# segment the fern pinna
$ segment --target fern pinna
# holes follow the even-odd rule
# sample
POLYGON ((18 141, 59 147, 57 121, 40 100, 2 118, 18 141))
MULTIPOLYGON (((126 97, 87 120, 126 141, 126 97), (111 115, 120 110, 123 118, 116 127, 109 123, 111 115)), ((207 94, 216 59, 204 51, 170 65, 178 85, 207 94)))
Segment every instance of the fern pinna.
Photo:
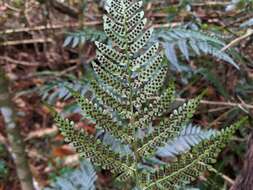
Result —
POLYGON ((142 10, 142 1, 136 2, 129 0, 106 0, 106 9, 109 15, 104 15, 104 31, 112 41, 113 47, 97 42, 95 43, 97 47, 97 60, 92 65, 94 72, 94 79, 90 83, 90 88, 94 95, 94 99, 88 99, 72 89, 69 89, 79 104, 86 117, 95 122, 97 131, 103 131, 113 136, 131 149, 130 153, 122 155, 103 143, 99 137, 74 128, 73 122, 63 118, 52 109, 52 112, 62 134, 67 142, 71 143, 81 157, 89 158, 94 164, 111 171, 117 179, 122 181, 129 180, 133 181, 138 189, 157 189, 164 188, 172 190, 189 182, 196 178, 204 171, 210 168, 217 155, 226 144, 235 131, 246 119, 241 120, 230 127, 216 133, 209 138, 200 142, 190 150, 183 153, 168 164, 156 164, 151 168, 150 164, 146 164, 150 158, 154 158, 157 150, 167 142, 176 139, 194 114, 200 102, 202 95, 188 101, 176 109, 171 111, 171 104, 175 98, 174 94, 175 88, 172 82, 164 91, 164 83, 167 72, 167 64, 164 63, 163 54, 159 52, 159 43, 149 43, 152 33, 152 28, 145 29, 147 21, 142 10), (170 115, 165 117, 165 113, 170 115))

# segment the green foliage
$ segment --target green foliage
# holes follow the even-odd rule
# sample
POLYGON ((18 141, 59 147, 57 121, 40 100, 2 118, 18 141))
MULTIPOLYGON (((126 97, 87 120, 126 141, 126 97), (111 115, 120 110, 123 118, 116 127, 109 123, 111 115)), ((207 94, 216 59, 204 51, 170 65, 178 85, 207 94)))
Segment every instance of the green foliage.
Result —
POLYGON ((77 189, 84 190, 95 190, 95 183, 94 185, 96 178, 97 178, 96 173, 92 165, 89 161, 82 161, 79 168, 73 171, 66 173, 63 175, 57 178, 55 182, 51 185, 52 186, 44 189, 47 190, 79 190, 77 189))
POLYGON ((77 47, 79 45, 83 45, 85 42, 90 41, 88 42, 101 41, 105 41, 107 38, 104 32, 102 32, 98 30, 89 28, 85 28, 85 29, 78 31, 72 32, 68 32, 66 38, 65 38, 63 46, 66 47, 66 46, 70 46, 73 48, 77 47))
MULTIPOLYGON (((159 43, 149 43, 153 32, 152 28, 144 29, 147 21, 144 17, 144 12, 140 10, 143 2, 133 2, 129 0, 106 0, 106 9, 109 16, 104 16, 104 30, 112 42, 112 47, 96 41, 97 51, 97 61, 92 63, 95 78, 88 83, 93 93, 92 99, 85 97, 71 87, 66 87, 76 100, 83 112, 84 116, 96 124, 96 135, 91 135, 84 131, 76 129, 72 121, 65 119, 51 108, 52 115, 66 141, 72 144, 81 157, 90 158, 95 165, 111 171, 116 179, 121 181, 132 180, 137 188, 146 189, 166 188, 172 190, 195 179, 204 171, 211 168, 210 164, 214 163, 215 159, 221 150, 226 145, 233 134, 247 119, 244 118, 233 125, 219 132, 202 133, 198 127, 186 127, 196 110, 204 93, 195 98, 189 100, 174 110, 171 105, 175 99, 175 85, 171 82, 167 88, 165 84, 168 67, 164 60, 164 52, 159 52, 159 43), (151 159, 158 154, 161 149, 167 142, 171 142, 168 152, 178 159, 170 163, 154 165, 151 170, 146 160, 151 159), (125 151, 123 155, 111 147, 112 143, 106 143, 101 138, 101 132, 114 138, 122 144, 129 147, 129 151, 125 151), (181 143, 183 144, 183 149, 172 148, 181 143)), ((181 35, 195 36, 196 34, 175 30, 173 38, 179 40, 184 39, 181 35)), ((188 57, 186 41, 177 43, 184 56, 188 57)), ((195 52, 201 51, 208 52, 202 47, 208 43, 197 42, 197 48, 191 44, 195 52)), ((199 36, 218 44, 219 41, 199 36)))
POLYGON ((8 157, 8 153, 4 145, 2 144, 0 144, 0 159, 1 157, 0 162, 0 183, 3 182, 7 181, 9 177, 10 173, 10 169, 6 160, 8 157))
POLYGON ((9 172, 10 172, 6 162, 4 160, 0 160, 0 183, 2 180, 6 180, 8 178, 9 172))
POLYGON ((228 93, 225 88, 220 82, 219 78, 215 73, 210 71, 209 69, 201 68, 202 69, 198 69, 197 72, 198 73, 200 74, 215 87, 220 94, 226 98, 228 98, 228 93))
POLYGON ((163 46, 165 50, 165 54, 168 59, 175 68, 179 71, 181 71, 181 69, 178 56, 176 52, 177 48, 180 51, 185 59, 190 60, 190 56, 194 56, 207 55, 213 56, 213 57, 226 62, 232 65, 239 70, 239 67, 234 61, 228 53, 220 51, 225 45, 225 43, 217 38, 211 36, 199 31, 190 30, 188 29, 178 28, 176 29, 171 29, 167 31, 161 31, 157 34, 157 38, 162 42, 163 42, 163 46))
POLYGON ((190 124, 185 127, 183 127, 183 129, 180 133, 180 134, 177 138, 173 140, 168 142, 164 147, 159 148, 156 154, 160 157, 174 157, 191 149, 191 147, 192 147, 198 144, 203 140, 207 140, 211 138, 213 136, 215 136, 217 131, 212 129, 207 130, 203 130, 200 126, 196 126, 192 124, 190 124))
POLYGON ((222 148, 224 148, 227 143, 236 130, 240 127, 243 122, 245 122, 245 118, 230 127, 221 131, 216 135, 209 140, 205 140, 196 146, 190 151, 181 155, 180 156, 177 161, 172 164, 164 166, 157 170, 156 173, 150 174, 143 174, 144 181, 149 181, 149 184, 143 189, 154 189, 154 187, 166 187, 169 189, 173 189, 177 186, 181 186, 186 184, 193 179, 199 176, 202 172, 211 168, 210 164, 212 164, 216 161, 215 159, 222 148), (155 182, 150 182, 152 180, 155 182))

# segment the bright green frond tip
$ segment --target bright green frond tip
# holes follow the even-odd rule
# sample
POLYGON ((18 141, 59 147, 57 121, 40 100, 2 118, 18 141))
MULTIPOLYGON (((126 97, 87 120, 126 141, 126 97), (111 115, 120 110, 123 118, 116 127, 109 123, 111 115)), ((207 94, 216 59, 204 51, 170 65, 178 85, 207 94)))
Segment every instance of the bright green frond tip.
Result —
MULTIPOLYGON (((244 124, 247 118, 242 119, 233 125, 214 134, 209 138, 200 140, 191 136, 191 141, 195 141, 194 146, 190 146, 188 142, 183 143, 189 148, 179 154, 177 150, 175 162, 153 165, 147 161, 155 157, 158 150, 169 142, 177 142, 184 130, 185 140, 188 134, 185 127, 190 122, 200 103, 205 91, 195 98, 189 100, 176 108, 174 103, 176 96, 174 83, 170 81, 169 86, 165 86, 165 78, 167 78, 167 66, 164 62, 164 55, 159 50, 159 44, 149 42, 152 36, 153 28, 147 28, 147 20, 142 9, 143 1, 121 0, 107 0, 105 8, 108 14, 103 16, 104 24, 104 30, 111 42, 112 47, 96 41, 97 51, 97 60, 91 64, 94 71, 94 78, 89 84, 92 99, 87 98, 71 88, 66 87, 79 105, 85 118, 90 119, 95 124, 95 134, 89 134, 82 130, 77 129, 72 121, 65 119, 49 106, 50 110, 59 129, 66 141, 72 145, 81 157, 89 158, 95 165, 111 171, 116 179, 121 181, 130 180, 140 189, 158 189, 162 188, 172 190, 195 179, 204 171, 210 169, 220 151, 229 141, 237 129, 244 124), (105 143, 105 136, 110 136, 112 141, 128 149, 124 153, 111 144, 105 143)), ((201 130, 195 126, 194 130, 201 130)))

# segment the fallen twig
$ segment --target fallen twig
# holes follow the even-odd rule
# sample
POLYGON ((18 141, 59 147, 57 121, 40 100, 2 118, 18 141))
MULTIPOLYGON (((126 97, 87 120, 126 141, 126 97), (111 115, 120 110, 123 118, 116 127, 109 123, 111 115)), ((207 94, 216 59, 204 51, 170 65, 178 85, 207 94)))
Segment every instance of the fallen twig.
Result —
MULTIPOLYGON (((253 105, 244 103, 240 103, 228 102, 210 101, 206 100, 201 100, 200 103, 203 104, 207 105, 220 106, 238 107, 241 108, 253 109, 253 105)), ((184 102, 187 100, 182 98, 177 98, 176 101, 180 102, 184 102)))
POLYGON ((32 39, 22 40, 8 41, 0 43, 0 46, 11 46, 23 44, 27 44, 42 43, 51 43, 54 41, 50 38, 39 38, 37 39, 32 39))
POLYGON ((183 24, 179 22, 175 22, 173 23, 159 24, 155 24, 151 26, 154 28, 166 28, 173 27, 171 28, 175 27, 180 26, 183 24))
POLYGON ((220 50, 223 51, 227 50, 227 49, 232 47, 236 45, 240 42, 246 38, 251 37, 249 36, 253 35, 253 30, 252 29, 248 29, 246 33, 244 35, 237 38, 232 41, 227 45, 220 50))
MULTIPOLYGON (((37 63, 32 62, 34 63, 29 62, 16 60, 9 57, 4 56, 0 56, 0 60, 11 63, 18 65, 29 66, 39 66, 40 64, 36 62, 37 63)), ((4 64, 3 62, 2 64, 4 64)))
MULTIPOLYGON (((67 24, 51 25, 51 24, 39 26, 31 27, 20 28, 14 29, 7 29, 3 31, 0 31, 0 35, 7 34, 17 33, 24 32, 40 31, 43 30, 53 30, 65 28, 75 28, 80 27, 80 23, 75 23, 71 24, 67 24)), ((81 25, 86 26, 93 26, 102 24, 102 21, 93 21, 91 22, 85 22, 81 25)))
POLYGON ((215 1, 206 1, 203 3, 191 3, 191 6, 227 6, 230 2, 215 1))

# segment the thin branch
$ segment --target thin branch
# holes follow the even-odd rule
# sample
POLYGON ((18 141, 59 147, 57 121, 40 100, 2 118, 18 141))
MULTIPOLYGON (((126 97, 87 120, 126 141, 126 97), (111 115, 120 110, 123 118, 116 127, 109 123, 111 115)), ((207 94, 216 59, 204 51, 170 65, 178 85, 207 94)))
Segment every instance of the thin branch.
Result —
POLYGON ((230 2, 215 1, 207 1, 203 3, 191 3, 191 6, 227 6, 230 2))
POLYGON ((230 186, 234 185, 235 181, 226 175, 218 171, 214 168, 213 167, 209 170, 211 171, 222 177, 230 186))
POLYGON ((41 64, 36 62, 37 63, 32 62, 34 63, 29 62, 16 60, 9 57, 4 56, 0 56, 0 61, 3 60, 1 61, 12 63, 17 65, 30 66, 38 66, 41 64))
MULTIPOLYGON (((207 105, 220 106, 236 107, 242 108, 253 109, 253 105, 244 103, 240 103, 228 102, 210 101, 206 100, 201 100, 200 103, 203 104, 207 105)), ((176 101, 180 102, 184 102, 187 100, 182 98, 177 98, 176 101)))
POLYGON ((253 36, 253 29, 248 29, 246 33, 244 35, 237 38, 232 41, 227 45, 220 50, 223 51, 224 51, 238 44, 243 40, 251 36, 252 34, 253 36))
POLYGON ((46 38, 48 39, 43 38, 40 38, 36 39, 32 39, 22 40, 8 41, 0 43, 0 46, 11 46, 23 44, 27 44, 42 43, 51 43, 54 41, 50 38, 46 38))
MULTIPOLYGON (((37 31, 46 30, 54 30, 66 28, 75 28, 80 27, 80 23, 74 23, 72 24, 66 24, 50 25, 51 24, 46 25, 31 27, 20 28, 14 29, 8 29, 1 31, 0 30, 0 35, 16 33, 27 32, 37 31)), ((90 26, 101 25, 102 23, 102 21, 94 21, 90 22, 84 22, 83 25, 86 26, 90 26)))
POLYGON ((183 24, 179 22, 173 22, 175 23, 171 23, 159 24, 153 24, 152 27, 155 28, 167 28, 171 27, 171 28, 175 27, 180 26, 183 24))

